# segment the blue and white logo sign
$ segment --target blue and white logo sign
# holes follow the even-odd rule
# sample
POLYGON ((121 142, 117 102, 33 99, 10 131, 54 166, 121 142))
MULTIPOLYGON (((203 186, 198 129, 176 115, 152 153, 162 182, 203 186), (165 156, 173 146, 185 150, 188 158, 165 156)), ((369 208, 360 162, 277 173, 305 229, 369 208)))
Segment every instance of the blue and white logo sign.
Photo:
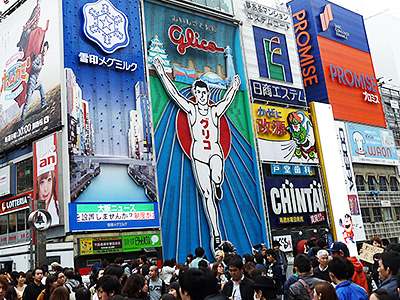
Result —
POLYGON ((86 37, 98 44, 103 51, 110 54, 116 51, 117 49, 125 47, 129 44, 128 25, 128 19, 126 15, 116 8, 114 6, 109 0, 100 0, 95 3, 88 3, 83 7, 84 25, 84 32, 86 37))

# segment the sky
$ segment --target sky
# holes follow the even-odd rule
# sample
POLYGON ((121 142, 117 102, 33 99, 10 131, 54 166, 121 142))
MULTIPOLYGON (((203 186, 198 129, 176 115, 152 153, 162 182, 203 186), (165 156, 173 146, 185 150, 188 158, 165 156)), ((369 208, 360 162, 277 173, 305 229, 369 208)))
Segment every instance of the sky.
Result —
MULTIPOLYGON (((330 0, 330 2, 334 3, 348 9, 358 13, 364 16, 364 20, 370 17, 380 13, 385 12, 390 14, 400 16, 400 0, 378 0, 380 1, 374 0, 330 0)), ((289 0, 285 1, 288 2, 289 0)))

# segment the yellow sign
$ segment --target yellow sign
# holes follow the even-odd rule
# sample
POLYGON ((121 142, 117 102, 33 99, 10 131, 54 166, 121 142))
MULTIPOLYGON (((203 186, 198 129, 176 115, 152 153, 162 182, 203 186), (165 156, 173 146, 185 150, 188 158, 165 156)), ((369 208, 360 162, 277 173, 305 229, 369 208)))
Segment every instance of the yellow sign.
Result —
POLYGON ((91 238, 83 238, 81 239, 80 240, 80 254, 83 255, 93 254, 93 239, 91 238))
MULTIPOLYGON (((302 130, 306 129, 303 123, 309 121, 309 113, 300 110, 283 108, 258 104, 252 104, 255 128, 256 133, 258 138, 273 141, 286 141, 290 140, 292 135, 302 135, 302 130)), ((306 136, 307 132, 304 132, 304 136, 306 136)))

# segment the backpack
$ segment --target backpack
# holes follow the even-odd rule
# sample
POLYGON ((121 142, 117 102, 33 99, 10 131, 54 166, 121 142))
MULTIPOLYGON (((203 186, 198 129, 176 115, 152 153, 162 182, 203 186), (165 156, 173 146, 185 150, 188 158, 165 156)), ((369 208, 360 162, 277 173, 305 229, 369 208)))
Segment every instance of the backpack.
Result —
POLYGON ((310 300, 314 300, 314 293, 313 291, 307 284, 304 280, 299 278, 298 280, 304 287, 307 291, 310 297, 310 300))

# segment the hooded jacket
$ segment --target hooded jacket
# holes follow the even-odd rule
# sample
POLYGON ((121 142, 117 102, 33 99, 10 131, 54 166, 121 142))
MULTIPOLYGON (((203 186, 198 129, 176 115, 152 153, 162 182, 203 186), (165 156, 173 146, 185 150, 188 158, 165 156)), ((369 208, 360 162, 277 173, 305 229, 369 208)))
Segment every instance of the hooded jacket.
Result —
POLYGON ((368 300, 368 296, 365 290, 359 286, 355 284, 350 283, 349 281, 344 281, 346 282, 339 283, 335 288, 339 300, 368 300))
POLYGON ((348 257, 347 259, 352 262, 352 263, 354 267, 354 273, 352 279, 355 284, 360 286, 363 287, 369 296, 369 291, 368 284, 367 280, 366 275, 363 269, 363 266, 359 260, 355 257, 348 257))

